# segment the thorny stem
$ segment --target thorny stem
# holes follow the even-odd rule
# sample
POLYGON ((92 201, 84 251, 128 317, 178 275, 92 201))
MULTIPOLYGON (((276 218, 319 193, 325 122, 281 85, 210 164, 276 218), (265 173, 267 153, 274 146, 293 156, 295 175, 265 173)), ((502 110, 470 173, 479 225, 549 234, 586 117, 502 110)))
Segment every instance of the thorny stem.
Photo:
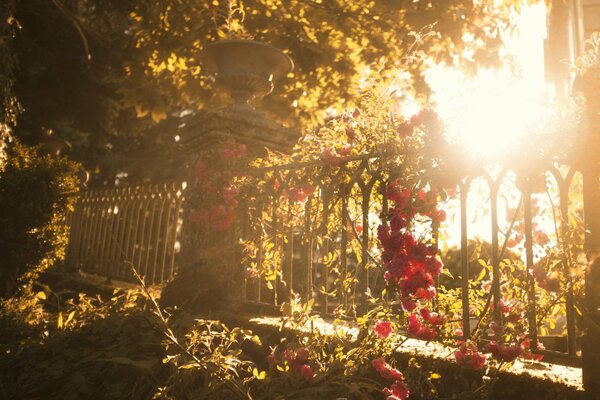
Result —
MULTIPOLYGON (((194 362, 198 368, 206 372, 210 372, 204 363, 179 341, 170 327, 168 321, 153 295, 150 292, 144 280, 131 262, 127 262, 129 265, 136 279, 137 279, 147 296, 151 301, 153 305, 155 314, 158 316, 164 328, 160 330, 163 335, 184 354, 194 362)), ((239 398, 252 400, 250 393, 245 391, 238 383, 226 379, 223 383, 227 387, 239 397, 239 398)))

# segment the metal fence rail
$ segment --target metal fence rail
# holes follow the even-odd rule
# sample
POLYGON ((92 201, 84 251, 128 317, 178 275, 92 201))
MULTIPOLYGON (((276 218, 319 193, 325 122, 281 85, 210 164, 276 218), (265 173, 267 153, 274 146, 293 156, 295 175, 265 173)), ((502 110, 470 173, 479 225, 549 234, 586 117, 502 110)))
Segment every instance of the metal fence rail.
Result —
MULTIPOLYGON (((378 156, 354 156, 334 166, 316 162, 266 168, 253 171, 259 182, 240 195, 236 228, 231 233, 236 244, 240 238, 256 244, 255 253, 240 260, 242 268, 261 272, 263 277, 246 275, 243 296, 248 303, 277 306, 295 294, 314 301, 314 310, 324 314, 352 315, 368 309, 367 295, 378 296, 385 287, 382 270, 379 266, 377 228, 389 207, 385 189, 388 172, 378 156)), ((520 214, 521 262, 514 271, 522 282, 520 293, 528 307, 523 318, 527 321, 532 347, 546 340, 543 326, 547 322, 534 311, 542 293, 548 293, 534 279, 532 267, 544 257, 548 247, 541 246, 535 232, 536 199, 548 196, 557 241, 566 233, 581 204, 572 199, 581 195, 581 178, 575 167, 553 165, 536 174, 537 179, 524 179, 506 167, 483 169, 460 180, 453 200, 454 216, 440 225, 431 225, 431 235, 441 248, 452 247, 458 255, 450 267, 455 279, 443 283, 458 290, 454 303, 460 303, 462 327, 470 327, 482 317, 473 315, 473 302, 486 303, 484 312, 500 319, 498 303, 507 297, 512 285, 505 261, 510 234, 515 232, 508 210, 520 214), (481 272, 473 269, 473 244, 475 236, 489 247, 483 256, 488 264, 489 290, 475 299, 469 282, 481 272), (487 237, 481 239, 483 219, 487 237), (474 195, 474 189, 485 192, 483 197, 474 195)), ((161 183, 88 191, 82 195, 68 220, 71 228, 66 265, 86 272, 123 279, 130 278, 130 269, 123 263, 132 262, 149 283, 162 283, 173 276, 179 236, 181 230, 185 183, 161 183)), ((556 298, 554 306, 562 312, 558 336, 563 345, 547 354, 574 360, 580 356, 573 284, 562 281, 563 290, 556 298)), ((464 338, 469 338, 472 329, 463 329, 464 338)), ((569 268, 565 259, 562 268, 569 268)))
MULTIPOLYGON (((246 265, 259 271, 278 270, 269 282, 250 274, 246 279, 245 298, 247 302, 277 306, 289 299, 292 293, 314 300, 314 309, 324 314, 351 314, 365 310, 367 292, 377 296, 385 286, 383 272, 378 266, 376 227, 388 208, 381 160, 368 156, 341 161, 339 166, 323 170, 322 165, 308 163, 268 168, 258 171, 268 189, 247 194, 245 204, 246 218, 240 221, 239 232, 242 237, 253 237, 258 246, 256 255, 246 260, 246 265), (303 201, 293 200, 290 192, 309 183, 315 189, 303 201)), ((581 195, 580 176, 574 167, 553 165, 535 173, 536 180, 530 176, 523 178, 509 168, 483 169, 460 180, 454 200, 455 218, 431 229, 433 238, 443 249, 445 240, 450 240, 460 256, 453 267, 454 281, 451 285, 462 290, 455 302, 460 303, 462 327, 472 327, 475 317, 471 310, 469 279, 474 279, 470 266, 473 262, 471 248, 475 233, 473 213, 485 211, 488 250, 485 257, 489 265, 491 286, 486 295, 488 315, 499 313, 498 302, 505 299, 509 287, 503 265, 510 233, 508 214, 500 206, 508 207, 507 192, 518 195, 511 205, 513 212, 521 214, 522 256, 521 270, 515 272, 523 278, 523 296, 528 308, 524 317, 527 321, 532 348, 536 349, 545 322, 535 312, 536 302, 543 291, 534 278, 531 267, 544 256, 535 234, 534 210, 536 197, 548 197, 557 238, 569 229, 569 221, 574 214, 572 196, 581 195), (473 204, 473 189, 475 185, 487 192, 482 204, 473 204), (447 234, 453 230, 450 225, 454 225, 456 234, 447 234), (538 188, 541 179, 543 190, 538 188)), ((553 305, 563 310, 560 336, 565 343, 558 351, 539 351, 548 355, 576 360, 580 357, 573 288, 571 282, 563 282, 564 290, 553 305)), ((472 329, 463 329, 465 339, 469 338, 472 329)))
POLYGON ((185 184, 179 182, 140 185, 106 189, 91 190, 84 192, 78 200, 74 210, 68 218, 70 229, 70 234, 65 263, 68 267, 103 276, 125 279, 131 278, 131 272, 125 262, 131 262, 146 279, 148 283, 161 283, 173 276, 175 269, 175 259, 181 227, 181 212, 184 195, 185 184))

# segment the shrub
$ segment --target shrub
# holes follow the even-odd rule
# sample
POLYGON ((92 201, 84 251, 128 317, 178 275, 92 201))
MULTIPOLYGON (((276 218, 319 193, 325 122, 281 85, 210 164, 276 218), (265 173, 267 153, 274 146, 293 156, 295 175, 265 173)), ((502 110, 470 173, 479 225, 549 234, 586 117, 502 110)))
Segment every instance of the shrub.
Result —
POLYGON ((45 157, 38 156, 34 148, 29 148, 17 143, 8 148, 8 160, 4 170, 0 174, 0 253, 2 257, 0 264, 0 297, 13 296, 20 286, 25 287, 43 271, 64 257, 68 237, 65 219, 67 211, 73 207, 78 186, 77 172, 78 164, 63 158, 45 157))

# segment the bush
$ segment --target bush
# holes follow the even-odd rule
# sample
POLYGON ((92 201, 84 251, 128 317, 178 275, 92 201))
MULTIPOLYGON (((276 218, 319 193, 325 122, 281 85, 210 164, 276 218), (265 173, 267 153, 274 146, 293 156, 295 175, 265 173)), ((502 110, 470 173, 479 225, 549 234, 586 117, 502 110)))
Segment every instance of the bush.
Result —
POLYGON ((8 148, 8 160, 4 169, 0 174, 0 253, 2 257, 0 264, 0 297, 10 297, 22 286, 26 287, 43 271, 64 257, 68 237, 65 217, 68 210, 72 209, 78 189, 78 180, 76 175, 79 165, 64 158, 44 157, 38 156, 34 148, 29 148, 17 143, 8 148))

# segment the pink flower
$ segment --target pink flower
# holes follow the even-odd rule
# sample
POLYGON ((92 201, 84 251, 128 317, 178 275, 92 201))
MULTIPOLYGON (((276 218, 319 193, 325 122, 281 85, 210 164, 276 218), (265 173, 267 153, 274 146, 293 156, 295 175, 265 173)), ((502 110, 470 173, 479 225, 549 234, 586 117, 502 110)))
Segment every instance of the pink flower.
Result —
POLYGON ((306 348, 299 348, 296 353, 296 361, 304 361, 308 359, 309 355, 310 354, 308 349, 306 348))
POLYGON ((212 169, 203 161, 202 160, 198 160, 195 166, 195 171, 196 179, 200 182, 204 180, 212 173, 212 169))
POLYGON ((447 217, 446 213, 444 210, 440 210, 434 209, 430 214, 431 221, 438 224, 445 221, 447 217))
POLYGON ((491 321, 489 325, 489 327, 493 332, 495 335, 502 334, 504 331, 504 327, 496 321, 491 321))
POLYGON ((412 135, 414 130, 414 128, 411 124, 404 122, 396 127, 396 132, 400 138, 405 138, 412 135))
POLYGON ((411 314, 409 318, 409 323, 407 328, 407 332, 411 335, 422 340, 431 341, 437 336, 437 332, 432 328, 423 325, 419 318, 416 314, 411 314))
POLYGON ((409 298, 404 297, 401 301, 402 308, 406 311, 411 312, 416 309, 416 308, 418 304, 417 302, 409 298))
POLYGON ((485 364, 487 360, 487 357, 478 351, 475 345, 468 345, 464 342, 459 349, 454 353, 455 360, 458 365, 474 370, 478 370, 482 368, 485 364))
POLYGON ((309 382, 311 382, 314 378, 314 374, 315 376, 313 369, 308 365, 302 365, 300 368, 300 374, 309 382))
POLYGON ((309 196, 313 194, 315 188, 310 184, 306 184, 301 187, 293 187, 288 190, 288 196, 291 201, 296 202, 304 202, 309 196))
POLYGON ((385 362, 384 358, 381 357, 376 359, 372 360, 372 365, 377 372, 384 378, 389 379, 394 379, 399 380, 403 379, 402 373, 395 369, 385 362))
POLYGON ((410 393, 409 389, 404 382, 400 380, 396 380, 391 386, 390 388, 384 388, 383 393, 387 396, 385 400, 403 400, 407 399, 410 393))
POLYGON ((392 326, 390 322, 388 321, 378 321, 374 329, 375 333, 377 334, 379 338, 385 339, 389 337, 389 336, 392 332, 392 326))
POLYGON ((501 360, 505 362, 512 362, 523 353, 523 350, 519 344, 508 345, 502 344, 493 341, 488 344, 488 349, 494 358, 501 360))
POLYGON ((386 368, 382 369, 380 372, 381 377, 385 378, 386 379, 403 379, 403 374, 397 370, 386 364, 386 368))
MULTIPOLYGON (((497 303, 498 310, 503 313, 508 313, 511 311, 511 307, 502 300, 499 300, 497 303)), ((491 308, 492 310, 493 312, 493 303, 491 308)))
POLYGON ((411 189, 406 189, 401 187, 398 181, 395 181, 388 185, 386 190, 386 194, 389 200, 396 202, 396 207, 401 210, 405 209, 408 205, 410 200, 411 194, 411 189))
MULTIPOLYGON (((541 361, 544 357, 544 355, 540 354, 533 353, 533 352, 528 350, 531 348, 531 339, 527 338, 522 343, 523 348, 525 349, 522 355, 524 359, 539 361, 541 361)), ((537 344, 537 349, 542 350, 546 349, 545 348, 543 344, 544 343, 539 342, 537 344)))
POLYGON ((431 312, 428 308, 425 307, 420 310, 420 314, 424 321, 431 325, 438 326, 444 323, 446 321, 445 320, 444 316, 439 314, 435 312, 431 312))
POLYGON ((322 160, 327 162, 330 166, 335 167, 336 167, 340 166, 341 162, 339 157, 329 148, 327 148, 322 152, 320 156, 322 160))
POLYGON ((282 358, 289 362, 293 362, 295 359, 295 355, 292 349, 285 349, 282 353, 282 358))
POLYGON ((341 155, 342 156, 347 156, 351 154, 353 147, 352 145, 346 145, 348 146, 337 148, 336 149, 337 153, 341 155))
POLYGON ((218 153, 221 158, 225 160, 232 161, 243 158, 247 157, 247 148, 245 144, 239 144, 233 139, 231 139, 226 142, 218 149, 218 153))
POLYGON ((384 358, 382 357, 377 358, 372 360, 372 365, 377 372, 381 371, 386 366, 386 362, 384 358))
POLYGON ((548 291, 555 292, 559 292, 561 288, 560 284, 560 280, 558 274, 554 273, 548 274, 544 269, 543 265, 539 264, 535 264, 530 270, 533 276, 540 287, 548 291))
POLYGON ((414 126, 418 126, 422 124, 430 131, 436 131, 432 133, 438 133, 440 122, 438 117, 435 111, 431 109, 423 109, 417 114, 412 117, 410 121, 414 126))

